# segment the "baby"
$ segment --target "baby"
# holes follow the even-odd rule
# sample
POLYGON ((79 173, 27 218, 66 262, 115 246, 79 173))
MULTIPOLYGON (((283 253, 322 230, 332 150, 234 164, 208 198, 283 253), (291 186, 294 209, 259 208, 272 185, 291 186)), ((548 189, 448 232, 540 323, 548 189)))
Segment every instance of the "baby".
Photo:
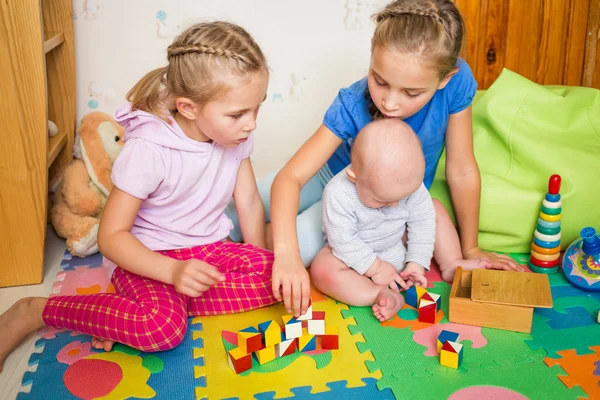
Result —
POLYGON ((323 194, 323 227, 327 244, 314 260, 311 269, 312 280, 321 291, 340 301, 357 306, 372 306, 374 314, 381 322, 394 316, 405 302, 398 288, 407 289, 413 285, 427 286, 425 272, 429 267, 434 248, 436 229, 436 216, 431 196, 423 183, 425 163, 420 141, 408 124, 398 119, 383 119, 366 125, 358 135, 352 147, 351 165, 334 177, 327 185, 323 194))

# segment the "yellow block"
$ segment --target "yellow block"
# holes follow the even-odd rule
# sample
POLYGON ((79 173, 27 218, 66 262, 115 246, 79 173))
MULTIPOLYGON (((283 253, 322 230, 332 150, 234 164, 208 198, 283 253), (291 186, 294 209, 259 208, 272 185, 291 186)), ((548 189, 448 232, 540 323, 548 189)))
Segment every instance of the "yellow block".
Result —
POLYGON ((331 326, 327 325, 325 329, 325 335, 339 335, 339 331, 337 326, 331 326))
POLYGON ((444 366, 453 368, 458 369, 458 362, 459 354, 444 350, 441 350, 440 355, 440 364, 444 366))
POLYGON ((273 345, 274 346, 269 346, 262 349, 254 353, 256 357, 257 360, 261 365, 271 361, 275 360, 276 356, 275 346, 273 345))
POLYGON ((562 214, 554 215, 549 215, 545 213, 541 212, 540 211, 539 217, 543 220, 549 222, 555 222, 560 220, 562 214))

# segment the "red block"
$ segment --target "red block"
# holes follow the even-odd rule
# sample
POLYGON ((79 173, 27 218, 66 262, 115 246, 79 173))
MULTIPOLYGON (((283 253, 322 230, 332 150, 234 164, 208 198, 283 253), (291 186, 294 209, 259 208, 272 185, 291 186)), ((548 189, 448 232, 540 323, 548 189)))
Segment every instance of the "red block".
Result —
POLYGON ((437 308, 437 303, 427 300, 421 300, 419 304, 418 313, 418 319, 420 322, 431 323, 435 323, 436 314, 437 308))

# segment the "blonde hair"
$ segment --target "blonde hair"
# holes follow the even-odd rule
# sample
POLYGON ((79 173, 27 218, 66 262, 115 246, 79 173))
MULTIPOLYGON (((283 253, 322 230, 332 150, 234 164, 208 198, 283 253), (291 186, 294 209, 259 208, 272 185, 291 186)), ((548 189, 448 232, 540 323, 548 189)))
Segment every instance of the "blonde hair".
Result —
MULTIPOLYGON (((417 55, 425 62, 431 65, 438 70, 440 79, 444 78, 449 72, 455 68, 459 54, 461 50, 465 33, 464 21, 453 1, 449 0, 397 0, 390 3, 381 11, 373 16, 376 26, 371 43, 371 52, 377 48, 394 49, 399 51, 417 55)), ((380 113, 371 101, 370 110, 374 118, 381 117, 380 113)), ((370 100, 370 95, 367 90, 366 94, 370 100)))
POLYGON ((265 56, 258 45, 247 31, 238 25, 222 21, 195 24, 180 34, 168 48, 167 53, 168 65, 154 70, 145 75, 127 94, 127 100, 132 103, 132 108, 149 112, 164 118, 166 109, 173 115, 176 110, 174 103, 175 97, 185 97, 199 104, 204 104, 223 92, 231 86, 219 78, 224 72, 242 76, 255 72, 263 71, 268 75, 268 69, 265 56))

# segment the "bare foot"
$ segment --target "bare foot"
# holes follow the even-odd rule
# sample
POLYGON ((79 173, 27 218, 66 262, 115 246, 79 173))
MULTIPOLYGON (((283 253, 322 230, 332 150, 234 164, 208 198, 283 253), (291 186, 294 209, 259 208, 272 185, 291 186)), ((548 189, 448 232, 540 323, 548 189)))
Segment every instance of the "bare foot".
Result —
POLYGON ((93 347, 100 350, 111 351, 113 346, 115 342, 111 340, 96 337, 92 337, 92 347, 93 347))
POLYGON ((441 271, 441 275, 444 281, 449 282, 453 281, 456 269, 459 266, 466 270, 481 269, 490 268, 492 265, 491 261, 486 258, 482 258, 478 259, 458 259, 448 263, 444 266, 440 267, 441 271))
POLYGON ((404 303, 404 299, 400 292, 392 290, 388 288, 382 288, 377 297, 375 303, 372 307, 374 315, 381 322, 385 321, 393 317, 400 310, 404 303))
POLYGON ((35 298, 32 297, 19 300, 0 317, 0 372, 2 372, 4 361, 13 350, 31 333, 36 330, 45 326, 42 316, 42 312, 47 300, 46 298, 35 298))

